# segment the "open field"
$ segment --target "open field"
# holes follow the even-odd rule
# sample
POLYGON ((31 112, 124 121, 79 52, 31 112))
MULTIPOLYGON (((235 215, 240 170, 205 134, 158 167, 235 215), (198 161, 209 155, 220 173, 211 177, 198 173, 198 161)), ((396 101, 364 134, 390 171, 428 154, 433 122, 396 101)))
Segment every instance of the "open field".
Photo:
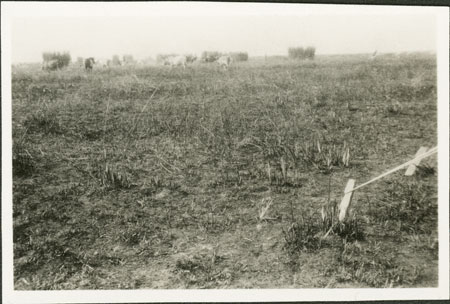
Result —
POLYGON ((412 158, 420 146, 434 147, 437 143, 436 59, 433 55, 381 56, 374 61, 352 56, 320 57, 313 61, 294 62, 278 59, 258 60, 237 64, 225 72, 214 65, 198 64, 185 70, 162 67, 144 67, 95 70, 91 73, 75 69, 47 72, 29 67, 13 67, 12 83, 13 119, 13 166, 14 272, 16 289, 249 288, 430 287, 438 285, 437 200, 436 157, 427 158, 415 176, 405 177, 402 170, 355 192, 352 215, 343 226, 332 226, 321 214, 322 207, 327 216, 332 216, 333 205, 341 200, 347 179, 355 177, 358 185, 412 158))

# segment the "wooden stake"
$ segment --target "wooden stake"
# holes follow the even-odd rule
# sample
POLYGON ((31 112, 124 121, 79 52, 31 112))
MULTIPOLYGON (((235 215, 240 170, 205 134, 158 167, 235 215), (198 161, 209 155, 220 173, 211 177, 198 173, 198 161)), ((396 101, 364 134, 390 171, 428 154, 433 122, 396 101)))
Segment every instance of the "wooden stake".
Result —
POLYGON ((371 183, 384 177, 393 173, 410 165, 410 164, 414 164, 417 160, 425 158, 430 156, 437 152, 437 147, 435 147, 430 149, 426 152, 415 158, 396 167, 372 179, 371 180, 349 190, 349 192, 354 191, 371 183))
POLYGON ((286 164, 283 157, 281 157, 280 161, 282 173, 284 181, 288 180, 287 179, 286 166, 286 164))
MULTIPOLYGON (((421 159, 418 159, 417 161, 412 164, 409 165, 405 173, 405 176, 410 176, 414 174, 416 168, 420 163, 421 159)), ((415 158, 416 158, 425 153, 429 149, 426 147, 420 147, 415 156, 415 158)))
POLYGON ((339 221, 342 222, 345 218, 348 209, 351 203, 351 202, 353 194, 352 188, 353 189, 355 184, 355 180, 353 179, 349 179, 345 189, 345 194, 343 198, 339 207, 340 211, 339 216, 339 221))
POLYGON ((339 207, 340 211, 339 216, 339 221, 341 222, 344 220, 351 203, 352 197, 354 191, 386 176, 406 167, 409 166, 407 171, 404 175, 411 175, 414 173, 416 166, 420 165, 420 160, 430 156, 437 152, 437 147, 432 148, 428 150, 428 147, 421 147, 416 154, 415 158, 400 165, 360 185, 355 187, 355 180, 349 179, 344 192, 344 196, 339 207), (412 170, 412 173, 409 172, 412 170))

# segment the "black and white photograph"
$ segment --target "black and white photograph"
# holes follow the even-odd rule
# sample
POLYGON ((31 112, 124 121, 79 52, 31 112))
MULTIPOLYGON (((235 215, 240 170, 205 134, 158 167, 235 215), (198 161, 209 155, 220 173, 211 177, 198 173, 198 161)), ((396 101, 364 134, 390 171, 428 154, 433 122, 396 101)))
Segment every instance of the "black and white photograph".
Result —
POLYGON ((5 303, 70 303, 158 301, 225 301, 449 299, 449 146, 448 119, 449 95, 449 12, 447 7, 213 2, 28 2, 2 2, 2 253, 3 299, 5 303))

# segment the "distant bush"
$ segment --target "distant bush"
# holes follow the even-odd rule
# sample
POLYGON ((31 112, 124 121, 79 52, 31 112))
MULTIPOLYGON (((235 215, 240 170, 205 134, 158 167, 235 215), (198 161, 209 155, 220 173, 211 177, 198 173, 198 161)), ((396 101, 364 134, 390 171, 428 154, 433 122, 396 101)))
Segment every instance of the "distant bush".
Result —
POLYGON ((111 60, 112 65, 120 65, 122 64, 119 56, 118 55, 114 55, 112 58, 112 62, 111 60))
POLYGON ((307 47, 305 50, 305 54, 307 59, 314 59, 315 55, 315 48, 313 47, 307 47))
POLYGON ((54 70, 61 69, 69 65, 71 61, 71 57, 69 52, 62 52, 64 53, 56 52, 45 52, 42 54, 43 60, 43 69, 48 70, 54 70))
POLYGON ((231 55, 233 59, 235 62, 244 61, 248 61, 248 53, 246 52, 234 52, 236 53, 231 53, 231 55))
POLYGON ((213 62, 215 61, 223 55, 219 52, 215 51, 204 51, 201 56, 201 60, 205 62, 213 62))
POLYGON ((157 63, 161 63, 164 62, 165 58, 165 56, 161 54, 158 54, 156 57, 156 61, 157 63))
POLYGON ((130 55, 126 54, 128 55, 123 55, 123 59, 122 61, 124 65, 130 65, 135 64, 135 61, 132 55, 130 55))
POLYGON ((187 63, 191 63, 195 61, 196 59, 197 61, 197 56, 192 54, 188 54, 187 56, 186 54, 186 59, 187 63))
POLYGON ((301 47, 296 47, 298 48, 289 48, 288 50, 288 54, 289 58, 294 59, 302 59, 300 60, 307 59, 314 59, 315 55, 315 48, 313 47, 309 47, 305 48, 301 47))
POLYGON ((146 65, 150 64, 154 64, 155 63, 155 59, 149 56, 150 57, 147 57, 141 60, 140 63, 146 65))
POLYGON ((158 54, 156 57, 156 62, 160 64, 164 63, 168 57, 177 56, 177 54, 173 54, 174 53, 170 54, 158 54))

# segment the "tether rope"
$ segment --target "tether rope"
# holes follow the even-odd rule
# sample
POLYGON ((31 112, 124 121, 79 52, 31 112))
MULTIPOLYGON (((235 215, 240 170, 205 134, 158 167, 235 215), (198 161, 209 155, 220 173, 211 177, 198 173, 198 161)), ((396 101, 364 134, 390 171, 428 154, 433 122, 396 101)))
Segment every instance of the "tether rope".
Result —
POLYGON ((420 160, 430 156, 435 153, 437 152, 437 147, 435 147, 430 149, 426 152, 418 156, 413 159, 398 166, 374 178, 356 187, 355 187, 349 191, 345 192, 345 194, 351 193, 352 192, 375 181, 384 177, 401 169, 405 167, 415 163, 420 160))

